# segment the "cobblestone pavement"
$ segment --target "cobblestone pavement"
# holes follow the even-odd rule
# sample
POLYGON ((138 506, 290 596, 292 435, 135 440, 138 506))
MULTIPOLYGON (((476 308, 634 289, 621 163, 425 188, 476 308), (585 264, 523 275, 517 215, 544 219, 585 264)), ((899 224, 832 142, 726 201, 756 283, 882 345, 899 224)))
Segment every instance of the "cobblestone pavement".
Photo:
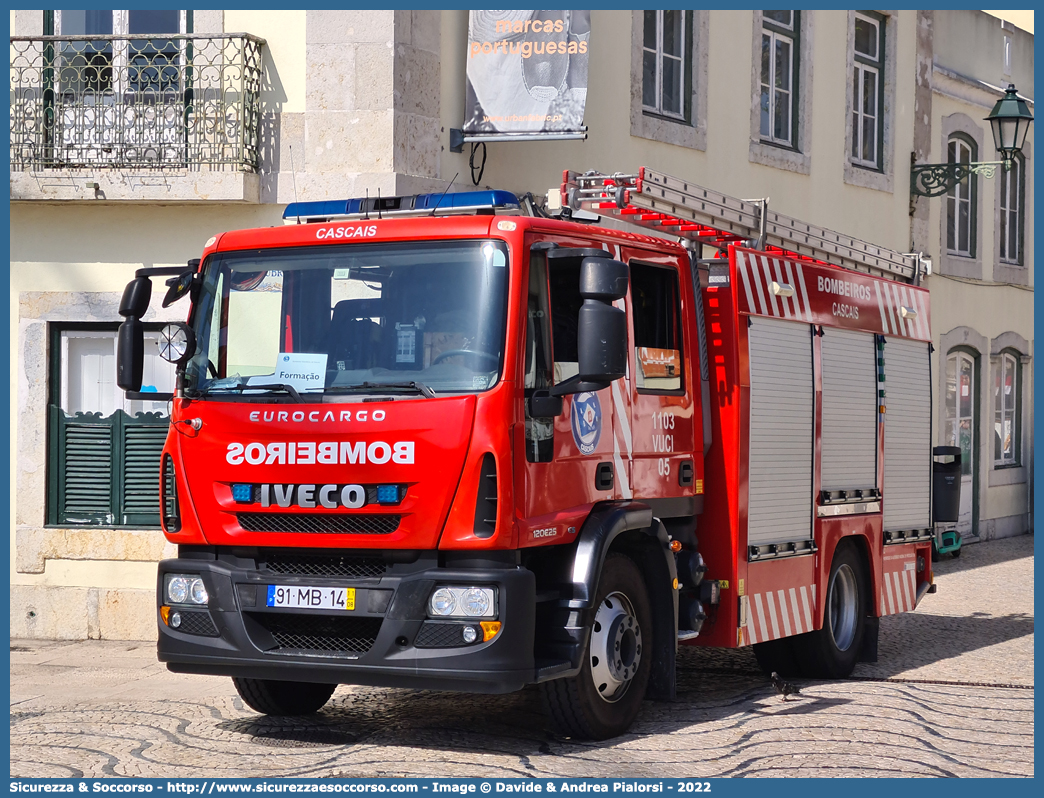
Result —
POLYGON ((267 719, 245 708, 226 678, 174 675, 156 662, 152 643, 12 641, 11 776, 40 777, 519 776, 792 776, 1033 776, 1033 536, 966 546, 961 557, 936 563, 938 593, 926 596, 917 612, 882 619, 879 663, 859 666, 851 679, 833 682, 801 681, 801 699, 782 702, 756 667, 751 652, 685 649, 680 656, 678 702, 647 702, 630 734, 605 743, 581 743, 554 736, 544 718, 537 689, 498 697, 341 686, 323 712, 309 719, 267 719))

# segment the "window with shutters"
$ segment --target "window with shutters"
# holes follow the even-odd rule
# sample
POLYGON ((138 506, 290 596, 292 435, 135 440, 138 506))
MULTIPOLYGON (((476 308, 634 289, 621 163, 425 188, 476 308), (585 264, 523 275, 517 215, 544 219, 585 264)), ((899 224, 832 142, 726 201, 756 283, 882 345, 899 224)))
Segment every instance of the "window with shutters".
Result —
MULTIPOLYGON (((160 455, 169 424, 167 401, 127 400, 116 384, 116 325, 52 325, 50 339, 50 375, 47 524, 55 525, 140 526, 159 527, 159 479, 160 455)), ((172 392, 174 387, 174 366, 159 357, 157 326, 146 331, 143 392, 172 392)))

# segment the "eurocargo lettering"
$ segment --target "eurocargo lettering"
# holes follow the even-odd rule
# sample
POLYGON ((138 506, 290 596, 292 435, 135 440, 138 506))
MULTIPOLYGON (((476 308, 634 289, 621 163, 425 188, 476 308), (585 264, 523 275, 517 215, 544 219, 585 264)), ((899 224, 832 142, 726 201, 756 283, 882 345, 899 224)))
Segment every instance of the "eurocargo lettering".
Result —
POLYGON ((117 383, 134 398, 141 389, 143 324, 153 277, 172 276, 166 303, 189 297, 188 321, 163 330, 165 356, 177 364, 177 387, 157 482, 163 530, 178 555, 158 564, 158 657, 174 672, 231 676, 245 703, 263 714, 292 715, 319 711, 340 683, 501 694, 538 684, 562 735, 601 740, 627 731, 645 698, 673 699, 677 646, 751 647, 765 672, 839 679, 876 654, 879 617, 913 609, 933 588, 932 569, 930 317, 919 261, 878 248, 869 264, 858 259, 871 245, 831 232, 839 256, 806 243, 802 223, 779 217, 767 250, 757 250, 758 220, 741 201, 644 168, 634 175, 566 172, 548 207, 591 211, 624 222, 676 231, 680 242, 557 218, 529 217, 513 193, 489 191, 395 197, 367 198, 290 205, 281 228, 230 231, 214 238, 188 268, 141 268, 122 298, 117 383), (678 218, 647 210, 664 189, 682 206, 678 218), (714 227, 727 209, 730 230, 714 227))

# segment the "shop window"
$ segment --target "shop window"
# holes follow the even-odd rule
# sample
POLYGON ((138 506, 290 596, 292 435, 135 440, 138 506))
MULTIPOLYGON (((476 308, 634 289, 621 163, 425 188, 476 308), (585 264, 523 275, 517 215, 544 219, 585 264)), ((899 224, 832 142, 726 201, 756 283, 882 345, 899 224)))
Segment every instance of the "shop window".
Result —
POLYGON ((1019 465, 1020 445, 1020 412, 1021 406, 1019 372, 1019 359, 1009 352, 1004 352, 994 368, 994 403, 993 458, 995 467, 1009 467, 1019 465))

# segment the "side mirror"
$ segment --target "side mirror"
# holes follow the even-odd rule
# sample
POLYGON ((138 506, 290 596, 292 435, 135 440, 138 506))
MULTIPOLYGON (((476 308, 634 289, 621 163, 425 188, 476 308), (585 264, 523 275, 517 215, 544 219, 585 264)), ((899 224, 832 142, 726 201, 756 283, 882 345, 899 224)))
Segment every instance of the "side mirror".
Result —
POLYGON ((179 275, 169 279, 164 283, 168 286, 168 290, 162 301, 162 307, 166 308, 183 297, 188 294, 192 286, 194 278, 194 272, 187 271, 179 275))
POLYGON ((152 287, 151 280, 145 276, 138 276, 126 285, 119 308, 119 314, 124 317, 143 317, 148 309, 151 298, 152 287))
POLYGON ((585 258, 581 264, 580 293, 584 300, 578 319, 578 347, 579 377, 581 381, 606 385, 626 375, 627 347, 626 313, 611 304, 626 295, 628 283, 628 266, 620 261, 604 258, 585 258))
POLYGON ((561 396, 552 396, 548 390, 544 389, 540 389, 535 391, 529 398, 529 414, 531 418, 553 418, 562 414, 563 410, 563 402, 561 396))
POLYGON ((125 391, 140 392, 143 376, 144 350, 144 328, 138 316, 129 316, 120 326, 118 331, 117 354, 117 385, 125 391))

